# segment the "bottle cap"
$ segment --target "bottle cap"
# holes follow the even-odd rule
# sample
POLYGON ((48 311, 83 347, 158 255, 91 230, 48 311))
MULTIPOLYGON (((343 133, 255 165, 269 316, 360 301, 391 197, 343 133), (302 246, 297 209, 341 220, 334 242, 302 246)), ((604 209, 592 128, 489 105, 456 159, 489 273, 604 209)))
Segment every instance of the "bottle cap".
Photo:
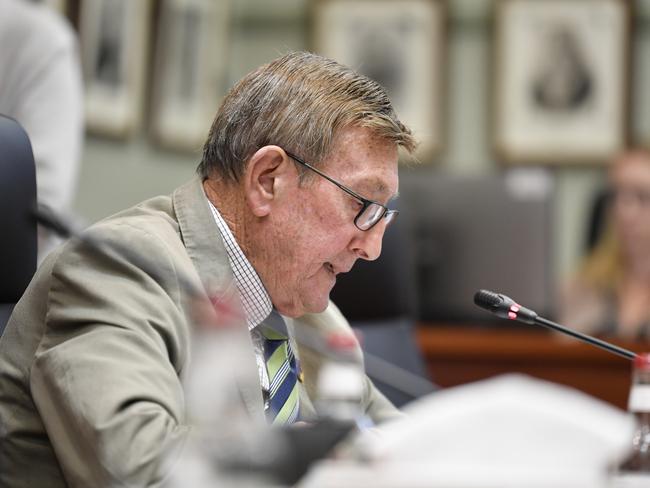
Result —
POLYGON ((650 371, 650 353, 638 353, 634 359, 634 368, 638 370, 650 371))

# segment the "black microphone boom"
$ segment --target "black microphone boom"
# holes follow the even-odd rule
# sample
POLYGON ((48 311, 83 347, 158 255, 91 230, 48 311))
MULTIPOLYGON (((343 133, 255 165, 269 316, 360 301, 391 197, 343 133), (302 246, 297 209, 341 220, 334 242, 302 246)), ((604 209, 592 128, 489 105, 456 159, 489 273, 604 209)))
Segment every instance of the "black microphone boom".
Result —
POLYGON ((517 320, 529 324, 534 324, 543 326, 558 331, 585 342, 631 360, 637 356, 634 352, 628 350, 588 335, 573 330, 539 316, 535 312, 520 305, 508 296, 490 291, 486 290, 480 290, 474 294, 474 303, 480 307, 489 311, 502 318, 513 320, 517 320))

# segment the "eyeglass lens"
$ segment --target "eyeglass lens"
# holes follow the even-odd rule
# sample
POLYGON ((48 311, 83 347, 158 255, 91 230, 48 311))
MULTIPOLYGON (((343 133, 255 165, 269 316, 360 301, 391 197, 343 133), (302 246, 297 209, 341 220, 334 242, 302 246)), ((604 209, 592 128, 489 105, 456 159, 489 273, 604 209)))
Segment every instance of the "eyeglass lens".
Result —
MULTIPOLYGON (((363 230, 367 230, 376 224, 384 214, 384 207, 378 204, 370 203, 356 219, 356 225, 363 230)), ((385 215, 387 219, 386 225, 392 222, 397 213, 393 211, 388 211, 385 215)))

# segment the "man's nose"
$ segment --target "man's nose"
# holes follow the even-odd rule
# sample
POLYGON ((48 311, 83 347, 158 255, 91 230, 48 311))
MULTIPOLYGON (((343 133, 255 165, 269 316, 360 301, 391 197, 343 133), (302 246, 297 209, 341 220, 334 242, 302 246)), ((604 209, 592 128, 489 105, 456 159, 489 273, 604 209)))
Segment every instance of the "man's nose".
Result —
POLYGON ((386 225, 384 219, 383 219, 368 231, 358 231, 351 243, 353 252, 354 252, 362 259, 370 261, 376 260, 381 255, 383 237, 386 229, 386 225))

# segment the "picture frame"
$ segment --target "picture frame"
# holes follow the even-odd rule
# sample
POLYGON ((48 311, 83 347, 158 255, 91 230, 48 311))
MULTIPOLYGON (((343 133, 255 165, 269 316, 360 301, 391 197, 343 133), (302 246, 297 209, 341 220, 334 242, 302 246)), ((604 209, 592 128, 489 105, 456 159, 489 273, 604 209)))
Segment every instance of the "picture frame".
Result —
POLYGON ((630 38, 630 3, 626 0, 499 0, 496 5, 495 40, 494 112, 493 139, 497 157, 506 164, 548 164, 552 165, 605 163, 628 143, 628 113, 630 38))
POLYGON ((230 2, 209 0, 162 0, 157 33, 153 82, 153 96, 150 115, 150 131, 153 139, 163 147, 184 151, 198 151, 205 140, 221 99, 227 89, 228 63, 228 29, 230 18, 230 2))
POLYGON ((148 65, 148 54, 151 20, 151 0, 85 0, 80 4, 79 21, 81 56, 85 87, 85 111, 86 127, 89 132, 110 137, 125 138, 135 134, 141 127, 143 116, 143 95, 148 65))
POLYGON ((445 35, 446 3, 441 0, 314 0, 310 14, 313 30, 312 44, 315 52, 331 58, 360 72, 379 82, 386 90, 400 119, 411 128, 420 143, 414 157, 422 162, 430 162, 440 151, 443 145, 443 66, 445 35))

